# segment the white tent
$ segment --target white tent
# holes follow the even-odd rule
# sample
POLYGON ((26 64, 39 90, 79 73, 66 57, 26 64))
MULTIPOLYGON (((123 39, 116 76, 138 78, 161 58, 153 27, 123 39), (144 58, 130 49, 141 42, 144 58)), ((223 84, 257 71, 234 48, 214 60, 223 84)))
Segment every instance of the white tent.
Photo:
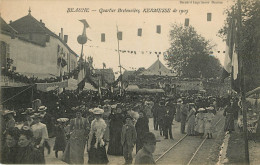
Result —
POLYGON ((83 91, 98 91, 94 86, 89 83, 85 82, 85 87, 84 85, 83 91))
POLYGON ((176 74, 174 73, 172 73, 172 71, 168 69, 163 65, 159 59, 154 63, 147 69, 141 73, 139 74, 142 75, 150 75, 165 76, 176 76, 176 74))
POLYGON ((128 85, 128 88, 127 86, 126 91, 138 91, 139 89, 140 88, 136 85, 128 85))

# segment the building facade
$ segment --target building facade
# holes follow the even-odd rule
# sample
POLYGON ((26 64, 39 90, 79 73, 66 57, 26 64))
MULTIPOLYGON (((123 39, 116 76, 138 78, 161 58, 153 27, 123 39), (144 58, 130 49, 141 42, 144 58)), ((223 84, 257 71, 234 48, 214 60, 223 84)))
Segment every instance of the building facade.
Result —
POLYGON ((1 47, 1 67, 7 67, 9 59, 13 60, 10 69, 16 72, 30 77, 31 76, 37 77, 40 79, 61 76, 72 71, 77 65, 77 55, 67 44, 68 38, 67 34, 63 36, 62 28, 59 36, 49 30, 41 20, 39 21, 34 18, 29 11, 28 15, 8 24, 1 18, 1 31, 0 35, 1 47))

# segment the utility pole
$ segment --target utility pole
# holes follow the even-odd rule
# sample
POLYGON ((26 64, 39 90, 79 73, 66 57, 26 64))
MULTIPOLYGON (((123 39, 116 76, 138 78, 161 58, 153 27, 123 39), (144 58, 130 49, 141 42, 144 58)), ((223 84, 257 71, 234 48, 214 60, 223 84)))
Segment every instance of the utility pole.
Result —
POLYGON ((238 47, 237 51, 238 57, 240 76, 240 91, 242 102, 243 121, 244 142, 245 144, 245 154, 246 164, 250 165, 249 157, 248 140, 247 120, 247 109, 246 105, 245 88, 245 65, 241 52, 242 45, 241 42, 241 29, 242 25, 241 10, 241 1, 239 0, 237 1, 238 9, 238 24, 237 35, 238 47))
POLYGON ((120 81, 119 90, 121 96, 122 90, 121 92, 122 88, 121 89, 122 82, 122 73, 121 66, 122 68, 121 63, 119 48, 119 40, 118 36, 119 38, 118 33, 118 25, 117 28, 117 37, 118 45, 118 49, 119 63, 120 70, 119 83, 120 81))

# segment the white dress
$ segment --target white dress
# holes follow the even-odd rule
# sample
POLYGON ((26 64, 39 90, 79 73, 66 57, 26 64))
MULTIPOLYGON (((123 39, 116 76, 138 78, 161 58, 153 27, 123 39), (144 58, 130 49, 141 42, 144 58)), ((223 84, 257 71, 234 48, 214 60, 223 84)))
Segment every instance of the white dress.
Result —
POLYGON ((195 123, 196 121, 195 131, 199 133, 204 133, 205 126, 204 123, 204 113, 198 113, 196 116, 195 123))
POLYGON ((205 122, 205 134, 210 133, 212 133, 212 121, 214 118, 214 114, 212 113, 206 113, 205 116, 204 120, 205 122))

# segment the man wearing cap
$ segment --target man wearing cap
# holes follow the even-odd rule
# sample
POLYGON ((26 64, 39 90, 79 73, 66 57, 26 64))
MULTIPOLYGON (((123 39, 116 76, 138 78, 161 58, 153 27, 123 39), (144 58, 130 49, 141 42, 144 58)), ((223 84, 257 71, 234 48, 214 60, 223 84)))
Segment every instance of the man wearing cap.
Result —
POLYGON ((123 125, 121 136, 121 143, 123 147, 123 153, 125 161, 125 164, 131 164, 133 159, 132 156, 133 149, 136 142, 137 136, 135 128, 133 124, 133 118, 129 115, 127 115, 126 118, 126 123, 127 124, 123 125))
POLYGON ((159 103, 155 103, 155 104, 152 109, 153 116, 153 120, 154 130, 158 130, 159 125, 158 122, 158 113, 160 106, 159 108, 159 103))
POLYGON ((160 132, 160 135, 163 136, 164 134, 164 117, 166 113, 165 100, 164 101, 163 97, 159 103, 158 119, 158 123, 160 132))
POLYGON ((170 139, 173 139, 172 130, 172 125, 174 113, 175 112, 171 111, 170 103, 168 102, 166 105, 166 111, 163 119, 164 125, 164 133, 165 139, 168 139, 168 134, 170 137, 170 139))
POLYGON ((152 152, 153 154, 156 148, 156 143, 157 141, 155 135, 151 132, 147 132, 144 137, 143 140, 144 145, 142 149, 138 151, 138 152, 135 159, 135 164, 155 164, 155 161, 153 157, 152 152))

